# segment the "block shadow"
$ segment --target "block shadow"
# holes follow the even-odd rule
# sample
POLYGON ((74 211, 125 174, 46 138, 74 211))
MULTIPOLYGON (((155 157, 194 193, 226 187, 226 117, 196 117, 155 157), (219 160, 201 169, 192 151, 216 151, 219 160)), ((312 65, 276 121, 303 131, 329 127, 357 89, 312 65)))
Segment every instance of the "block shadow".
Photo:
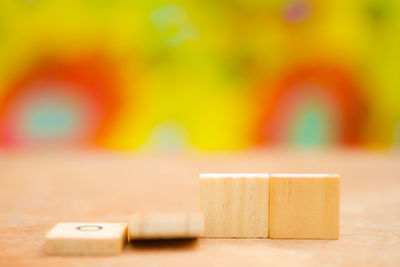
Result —
POLYGON ((179 250, 185 250, 194 248, 197 244, 199 239, 193 238, 190 239, 165 239, 143 240, 131 240, 128 244, 129 247, 134 249, 137 250, 153 250, 164 249, 179 250))

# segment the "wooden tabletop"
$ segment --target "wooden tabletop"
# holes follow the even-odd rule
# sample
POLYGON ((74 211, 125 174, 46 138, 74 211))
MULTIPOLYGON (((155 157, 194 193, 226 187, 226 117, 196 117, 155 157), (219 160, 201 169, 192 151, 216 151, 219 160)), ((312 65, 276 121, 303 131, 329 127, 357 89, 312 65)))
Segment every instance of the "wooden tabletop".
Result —
POLYGON ((101 152, 25 153, 0 153, 0 266, 7 266, 129 266, 244 266, 265 265, 328 266, 332 265, 351 266, 400 266, 400 153, 368 151, 338 151, 298 152, 273 150, 269 151, 222 153, 142 154, 101 152), (82 221, 105 222, 125 222, 131 213, 141 211, 198 211, 198 174, 202 172, 319 172, 338 173, 342 175, 341 190, 341 232, 339 240, 284 240, 262 239, 201 239, 196 242, 153 243, 127 245, 122 254, 116 256, 76 257, 46 256, 43 252, 44 234, 58 222, 78 222, 82 221))

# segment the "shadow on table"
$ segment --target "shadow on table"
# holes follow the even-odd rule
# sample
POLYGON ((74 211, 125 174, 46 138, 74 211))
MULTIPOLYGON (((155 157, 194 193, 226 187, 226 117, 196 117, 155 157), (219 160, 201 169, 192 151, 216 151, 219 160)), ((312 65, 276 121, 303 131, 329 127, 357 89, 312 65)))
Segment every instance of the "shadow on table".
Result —
POLYGON ((198 240, 194 238, 192 239, 167 239, 145 240, 131 240, 129 244, 131 248, 145 250, 169 249, 190 249, 196 246, 198 242, 198 240))

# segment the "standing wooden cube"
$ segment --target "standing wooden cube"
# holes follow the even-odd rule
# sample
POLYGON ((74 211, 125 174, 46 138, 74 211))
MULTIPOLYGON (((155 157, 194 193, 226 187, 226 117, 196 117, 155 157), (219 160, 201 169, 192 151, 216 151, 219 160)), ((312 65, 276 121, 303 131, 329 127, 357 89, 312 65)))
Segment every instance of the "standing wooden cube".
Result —
POLYGON ((325 239, 339 239, 339 209, 340 179, 339 175, 333 174, 271 174, 270 179, 270 238, 302 238, 325 239))
POLYGON ((200 174, 200 207, 204 217, 204 237, 227 237, 250 238, 268 238, 269 204, 269 174, 200 174))
POLYGON ((49 231, 46 236, 45 247, 45 253, 53 255, 104 255, 117 254, 122 250, 127 238, 127 225, 124 223, 59 223, 49 231))

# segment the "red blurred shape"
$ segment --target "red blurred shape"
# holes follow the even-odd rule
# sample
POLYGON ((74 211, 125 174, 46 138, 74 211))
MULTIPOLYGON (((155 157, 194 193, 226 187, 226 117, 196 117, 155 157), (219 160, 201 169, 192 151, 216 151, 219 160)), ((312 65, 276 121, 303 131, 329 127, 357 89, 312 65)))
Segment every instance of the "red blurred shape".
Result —
POLYGON ((323 95, 331 105, 329 112, 333 112, 337 120, 337 125, 334 125, 338 135, 335 139, 342 145, 360 145, 364 142, 363 134, 367 116, 367 106, 364 100, 361 89, 354 78, 343 68, 334 64, 320 63, 313 63, 299 66, 291 69, 282 76, 275 85, 270 86, 270 91, 265 85, 260 97, 261 112, 259 122, 256 127, 255 139, 257 144, 261 145, 266 144, 279 144, 283 143, 292 118, 296 115, 296 102, 299 101, 301 95, 310 93, 310 90, 317 95, 323 95))
POLYGON ((76 102, 76 106, 81 109, 77 111, 81 122, 76 135, 70 137, 68 141, 64 140, 49 140, 52 145, 64 145, 63 142, 68 142, 68 145, 91 146, 101 144, 111 129, 113 121, 117 114, 122 100, 119 91, 119 82, 117 65, 103 54, 99 53, 91 53, 74 58, 62 59, 48 58, 40 61, 39 63, 9 86, 0 103, 0 146, 12 148, 18 147, 23 148, 35 145, 35 141, 26 136, 21 125, 23 118, 24 111, 31 101, 35 101, 42 96, 56 95, 60 98, 65 98, 76 102))

